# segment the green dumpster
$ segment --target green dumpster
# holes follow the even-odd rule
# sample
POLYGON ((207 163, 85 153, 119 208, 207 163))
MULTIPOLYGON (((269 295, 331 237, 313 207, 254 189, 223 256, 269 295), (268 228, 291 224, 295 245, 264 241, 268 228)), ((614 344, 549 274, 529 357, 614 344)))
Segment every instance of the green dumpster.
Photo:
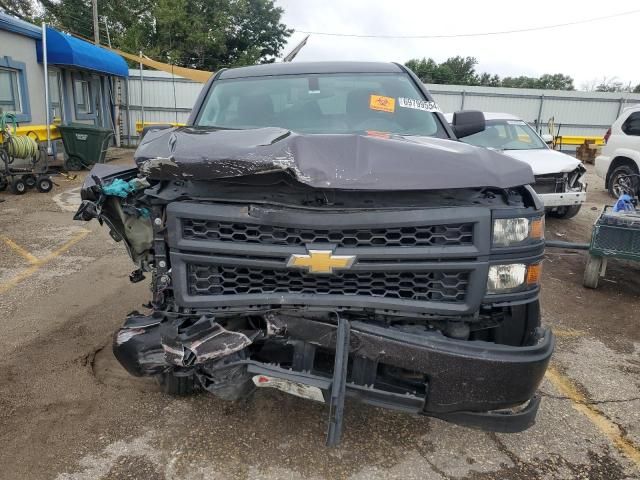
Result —
POLYGON ((113 133, 111 129, 89 125, 76 123, 72 123, 67 125, 60 125, 57 127, 61 135, 66 154, 65 165, 66 170, 80 170, 84 167, 89 167, 96 163, 104 163, 104 161, 109 141, 113 133))

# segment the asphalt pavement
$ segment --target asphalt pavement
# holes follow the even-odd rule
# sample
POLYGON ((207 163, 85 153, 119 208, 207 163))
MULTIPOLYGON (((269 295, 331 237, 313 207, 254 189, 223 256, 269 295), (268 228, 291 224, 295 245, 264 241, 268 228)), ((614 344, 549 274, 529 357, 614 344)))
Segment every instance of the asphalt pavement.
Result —
MULTIPOLYGON (((127 276, 134 267, 123 249, 96 223, 73 222, 72 213, 77 204, 81 177, 73 181, 56 177, 57 186, 48 195, 31 191, 20 197, 2 192, 0 208, 0 478, 77 480, 92 479, 292 479, 297 478, 338 479, 411 478, 430 479, 640 479, 640 264, 610 262, 606 279, 597 291, 582 288, 585 253, 550 249, 544 265, 542 304, 544 321, 555 330, 559 343, 541 390, 544 397, 535 427, 517 434, 494 434, 463 428, 434 419, 410 416, 347 401, 343 442, 336 450, 323 446, 328 415, 325 406, 264 388, 244 402, 228 403, 205 394, 179 399, 162 394, 153 380, 132 378, 118 365, 111 352, 111 337, 129 311, 139 309, 148 299, 148 282, 131 285, 127 276)), ((602 205, 610 201, 600 186, 602 182, 590 173, 589 201, 574 220, 547 220, 547 238, 587 242, 591 225, 602 205)), ((120 151, 120 163, 130 162, 130 154, 120 151)))

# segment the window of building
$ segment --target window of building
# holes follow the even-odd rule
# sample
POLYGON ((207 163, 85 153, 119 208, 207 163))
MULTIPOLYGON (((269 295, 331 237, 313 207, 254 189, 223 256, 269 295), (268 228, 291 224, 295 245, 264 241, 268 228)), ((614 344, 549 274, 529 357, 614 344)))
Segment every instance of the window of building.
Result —
POLYGON ((24 63, 15 61, 10 56, 0 56, 0 112, 9 112, 15 114, 16 121, 21 122, 27 122, 31 121, 31 115, 24 63))
POLYGON ((93 108, 91 98, 91 86, 88 80, 76 79, 74 82, 74 92, 76 111, 77 114, 93 114, 93 108))
POLYGON ((3 112, 22 113, 22 105, 20 93, 19 78, 19 72, 11 69, 0 68, 0 110, 3 112))

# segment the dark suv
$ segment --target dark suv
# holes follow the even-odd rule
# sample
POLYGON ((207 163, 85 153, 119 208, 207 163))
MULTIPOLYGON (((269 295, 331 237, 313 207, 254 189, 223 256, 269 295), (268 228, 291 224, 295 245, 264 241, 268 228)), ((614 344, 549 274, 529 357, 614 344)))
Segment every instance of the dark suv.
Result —
POLYGON ((186 127, 160 129, 146 133, 135 154, 136 168, 96 166, 82 188, 83 203, 75 218, 97 218, 108 225, 115 241, 123 241, 137 267, 130 279, 137 282, 150 272, 152 297, 146 313, 132 312, 114 338, 114 354, 131 375, 156 375, 169 393, 206 390, 228 400, 244 397, 259 387, 270 387, 329 404, 328 444, 339 442, 345 396, 353 397, 369 404, 432 416, 464 425, 508 432, 523 430, 533 424, 539 404, 537 393, 555 343, 550 331, 540 326, 539 284, 544 245, 544 208, 529 184, 535 180, 529 166, 495 152, 456 141, 485 128, 481 112, 458 112, 449 126, 421 82, 411 71, 395 63, 275 63, 220 71, 204 87, 186 127))

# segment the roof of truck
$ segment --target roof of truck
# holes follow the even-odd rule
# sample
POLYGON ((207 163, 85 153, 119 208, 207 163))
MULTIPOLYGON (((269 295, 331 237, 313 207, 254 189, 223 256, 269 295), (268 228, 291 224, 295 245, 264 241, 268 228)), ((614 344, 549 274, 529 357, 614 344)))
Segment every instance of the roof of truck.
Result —
POLYGON ((345 73, 396 73, 404 71, 398 64, 382 62, 360 62, 338 61, 332 61, 330 62, 298 62, 276 63, 258 65, 229 69, 221 72, 219 78, 224 79, 279 75, 310 74, 345 73))

